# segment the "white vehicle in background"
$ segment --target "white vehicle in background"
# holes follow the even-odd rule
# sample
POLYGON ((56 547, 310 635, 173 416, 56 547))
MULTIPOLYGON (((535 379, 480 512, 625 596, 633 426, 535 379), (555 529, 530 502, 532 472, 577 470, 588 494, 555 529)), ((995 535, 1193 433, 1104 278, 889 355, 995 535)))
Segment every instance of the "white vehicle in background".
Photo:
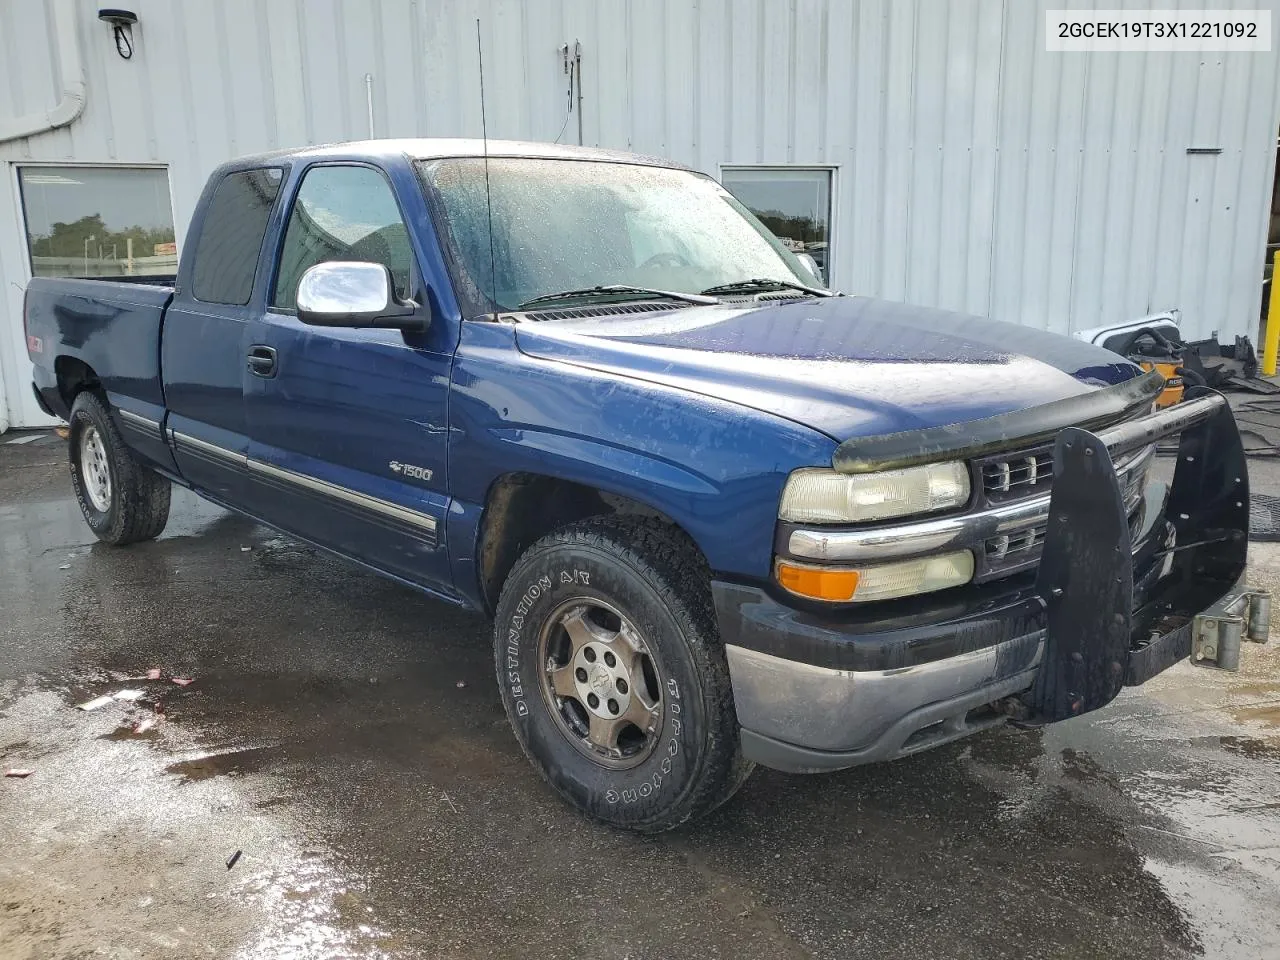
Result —
POLYGON ((1072 334, 1074 338, 1109 349, 1114 350, 1129 336, 1145 329, 1155 329, 1171 340, 1181 340, 1180 322, 1181 318, 1180 311, 1175 309, 1157 313, 1127 322, 1077 331, 1072 334))

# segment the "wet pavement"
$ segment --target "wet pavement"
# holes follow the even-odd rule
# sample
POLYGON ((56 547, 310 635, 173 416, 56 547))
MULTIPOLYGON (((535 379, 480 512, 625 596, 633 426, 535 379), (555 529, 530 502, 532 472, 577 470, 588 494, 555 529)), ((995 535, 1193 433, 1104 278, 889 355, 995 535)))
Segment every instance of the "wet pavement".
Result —
MULTIPOLYGON (((176 491, 172 519, 162 540, 121 550, 95 544, 70 496, 62 443, 53 438, 0 448, 0 768, 31 768, 31 777, 0 780, 0 956, 7 960, 64 957, 397 957, 801 958, 1280 957, 1280 644, 1247 646, 1238 676, 1181 665, 1095 714, 1041 731, 996 730, 909 760, 812 778, 758 770, 736 798, 710 819, 672 834, 645 839, 581 821, 548 792, 509 735, 492 676, 487 624, 176 491), (83 713, 73 705, 131 687, 144 698, 83 713)), ((1253 545, 1253 580, 1280 588, 1280 544, 1253 545)))

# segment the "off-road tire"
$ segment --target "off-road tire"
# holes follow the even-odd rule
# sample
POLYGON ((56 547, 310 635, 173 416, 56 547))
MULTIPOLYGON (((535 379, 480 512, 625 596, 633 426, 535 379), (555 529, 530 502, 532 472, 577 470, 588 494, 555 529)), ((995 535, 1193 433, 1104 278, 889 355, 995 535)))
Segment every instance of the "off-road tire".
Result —
POLYGON ((102 396, 90 389, 76 395, 69 417, 69 466, 75 496, 88 525, 101 541, 118 546, 155 538, 166 526, 170 509, 171 487, 170 481, 139 462, 123 440, 102 396), (108 469, 111 481, 110 501, 106 511, 99 511, 86 493, 81 464, 81 441, 84 431, 91 426, 96 429, 106 449, 108 469))
POLYGON ((700 553, 683 532, 653 519, 609 516, 573 523, 540 539, 522 555, 505 581, 496 612, 494 643, 498 681, 504 706, 518 741, 535 768, 568 803, 590 817, 617 827, 652 833, 668 830, 716 809, 734 794, 754 767, 742 757, 727 664, 718 634, 710 592, 710 572, 700 553), (632 769, 613 769, 599 764, 571 742, 542 688, 545 664, 539 663, 538 637, 558 609, 580 598, 603 600, 631 621, 654 653, 663 696, 653 752, 632 769))

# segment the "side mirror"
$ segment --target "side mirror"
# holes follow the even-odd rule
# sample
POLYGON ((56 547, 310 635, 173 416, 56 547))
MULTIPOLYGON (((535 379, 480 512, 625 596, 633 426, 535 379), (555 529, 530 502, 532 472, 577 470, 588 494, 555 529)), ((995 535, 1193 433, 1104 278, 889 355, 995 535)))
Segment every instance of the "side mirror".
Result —
POLYGON ((817 262, 813 256, 805 252, 800 252, 795 255, 802 265, 810 272, 814 279, 825 287, 825 282, 820 268, 817 262))
POLYGON ((385 265, 371 262, 333 261, 316 264, 306 270, 299 281, 296 299, 297 316, 301 322, 319 326, 421 329, 425 326, 415 302, 396 298, 392 275, 385 265))

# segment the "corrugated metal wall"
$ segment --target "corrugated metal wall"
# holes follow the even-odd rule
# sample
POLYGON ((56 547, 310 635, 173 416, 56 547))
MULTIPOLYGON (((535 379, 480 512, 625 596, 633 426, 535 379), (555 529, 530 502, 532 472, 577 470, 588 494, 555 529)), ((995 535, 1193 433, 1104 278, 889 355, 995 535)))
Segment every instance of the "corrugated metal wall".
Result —
MULTIPOLYGON (((18 320, 26 258, 17 227, 15 162, 64 160, 167 163, 180 237, 208 170, 229 155, 368 135, 365 74, 371 74, 376 136, 480 135, 474 20, 483 19, 489 132, 495 137, 577 140, 577 117, 567 117, 561 44, 582 41, 584 142, 665 155, 715 174, 721 164, 809 164, 835 167, 833 281, 844 290, 975 312, 1065 332, 1170 307, 1182 308, 1190 335, 1255 333, 1280 107, 1280 56, 1266 54, 1050 54, 1044 50, 1044 3, 1024 0, 332 0, 132 0, 140 19, 135 58, 121 61, 92 0, 78 0, 78 28, 88 87, 86 111, 71 127, 0 146, 10 188, 0 192, 1 364, 14 420, 34 422, 18 320), (1187 147, 1221 147, 1218 155, 1187 155, 1187 147)), ((52 106, 57 98, 57 49, 46 3, 0 0, 0 110, 20 114, 52 106)), ((1197 0, 1182 7, 1229 7, 1225 1, 1197 0)), ((1154 4, 1111 1, 1097 5, 1143 8, 1154 4)))

